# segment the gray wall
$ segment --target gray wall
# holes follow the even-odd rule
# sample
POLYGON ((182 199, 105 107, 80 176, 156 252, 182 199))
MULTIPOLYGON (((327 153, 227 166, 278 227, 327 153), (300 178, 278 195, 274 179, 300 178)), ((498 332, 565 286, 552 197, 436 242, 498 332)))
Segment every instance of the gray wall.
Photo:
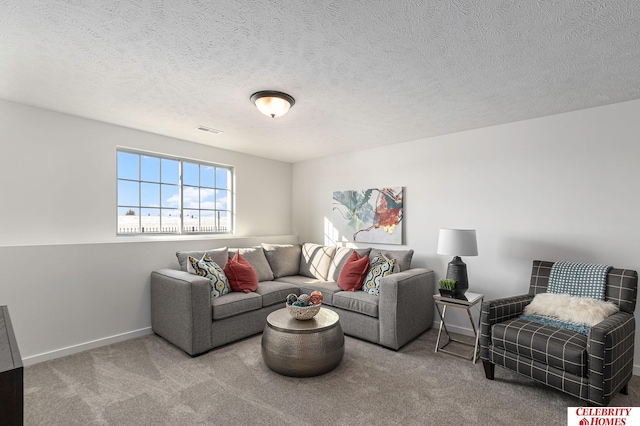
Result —
MULTIPOLYGON (((390 186, 405 186, 405 245, 415 250, 414 265, 435 269, 438 278, 444 277, 450 257, 436 255, 439 228, 475 228, 477 232, 479 255, 462 259, 467 263, 471 291, 484 293, 488 299, 527 293, 532 259, 581 261, 609 264, 619 267, 640 270, 640 241, 636 227, 640 201, 638 160, 640 156, 640 101, 629 102, 410 142, 295 164, 293 168, 293 231, 304 241, 342 240, 331 226, 332 191, 390 186)), ((458 331, 469 331, 469 324, 461 314, 451 318, 458 331)), ((635 374, 640 374, 640 343, 635 351, 635 374)), ((640 330, 635 339, 640 342, 640 330)))
POLYGON ((21 353, 27 364, 150 332, 149 273, 158 267, 176 267, 175 250, 249 246, 262 242, 297 242, 297 237, 291 234, 291 164, 246 155, 0 100, 0 305, 8 305, 21 353), (116 146, 121 146, 178 156, 233 165, 236 173, 236 232, 234 236, 136 237, 116 237, 116 146))

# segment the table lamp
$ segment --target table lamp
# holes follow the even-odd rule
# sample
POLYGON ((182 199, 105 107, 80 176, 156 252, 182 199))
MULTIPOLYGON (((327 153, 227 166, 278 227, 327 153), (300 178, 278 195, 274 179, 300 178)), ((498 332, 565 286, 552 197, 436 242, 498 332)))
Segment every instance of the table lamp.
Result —
POLYGON ((439 234, 437 253, 443 255, 454 255, 453 259, 448 265, 446 277, 455 281, 454 297, 459 298, 464 298, 464 294, 468 289, 468 282, 466 265, 459 256, 478 256, 476 236, 476 230, 456 229, 440 229, 439 234))

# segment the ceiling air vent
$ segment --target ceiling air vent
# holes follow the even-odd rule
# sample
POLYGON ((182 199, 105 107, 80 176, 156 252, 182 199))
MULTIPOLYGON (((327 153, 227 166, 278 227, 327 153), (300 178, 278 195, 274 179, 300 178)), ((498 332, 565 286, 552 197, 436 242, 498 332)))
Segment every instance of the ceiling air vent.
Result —
POLYGON ((215 134, 219 134, 223 133, 223 131, 215 129, 200 125, 199 125, 195 128, 198 130, 207 132, 215 134))

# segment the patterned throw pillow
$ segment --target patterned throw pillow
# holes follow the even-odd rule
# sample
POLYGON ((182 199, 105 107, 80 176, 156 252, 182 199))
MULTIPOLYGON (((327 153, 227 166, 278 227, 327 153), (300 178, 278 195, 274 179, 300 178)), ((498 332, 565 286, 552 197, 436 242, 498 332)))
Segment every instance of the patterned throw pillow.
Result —
POLYGON ((212 260, 208 253, 205 253, 202 259, 199 260, 191 256, 188 257, 189 264, 193 267, 195 274, 210 279, 212 288, 211 295, 212 298, 219 297, 230 292, 231 289, 227 278, 221 267, 212 260))
POLYGON ((363 284, 362 290, 373 295, 379 295, 380 279, 385 276, 392 274, 396 265, 396 259, 387 259, 384 255, 380 255, 373 258, 363 284))

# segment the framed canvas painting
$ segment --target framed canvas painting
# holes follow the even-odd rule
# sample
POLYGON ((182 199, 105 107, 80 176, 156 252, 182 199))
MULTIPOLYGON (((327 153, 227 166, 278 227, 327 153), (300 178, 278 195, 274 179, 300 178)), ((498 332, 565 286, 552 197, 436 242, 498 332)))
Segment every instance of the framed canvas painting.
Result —
POLYGON ((386 187, 384 188, 374 188, 362 190, 350 190, 333 192, 333 225, 341 235, 354 242, 389 244, 403 244, 403 187, 386 187))

